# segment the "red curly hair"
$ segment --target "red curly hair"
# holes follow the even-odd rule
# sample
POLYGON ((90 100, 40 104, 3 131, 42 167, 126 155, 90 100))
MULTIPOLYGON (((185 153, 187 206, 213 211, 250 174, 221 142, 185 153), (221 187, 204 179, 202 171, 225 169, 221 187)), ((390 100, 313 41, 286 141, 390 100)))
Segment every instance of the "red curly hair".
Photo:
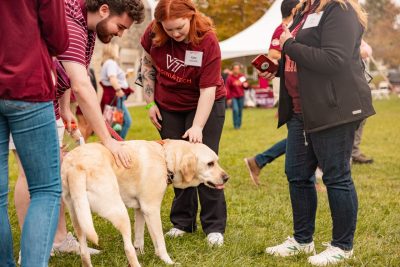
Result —
POLYGON ((199 45, 206 33, 211 32, 215 32, 215 28, 213 23, 211 19, 200 12, 196 8, 194 4, 191 0, 160 0, 157 5, 155 9, 154 16, 155 18, 152 23, 152 31, 154 35, 153 39, 153 43, 157 46, 161 46, 165 44, 168 39, 170 38, 165 31, 161 23, 163 21, 171 19, 186 18, 190 19, 190 28, 188 36, 188 40, 195 45, 199 45))

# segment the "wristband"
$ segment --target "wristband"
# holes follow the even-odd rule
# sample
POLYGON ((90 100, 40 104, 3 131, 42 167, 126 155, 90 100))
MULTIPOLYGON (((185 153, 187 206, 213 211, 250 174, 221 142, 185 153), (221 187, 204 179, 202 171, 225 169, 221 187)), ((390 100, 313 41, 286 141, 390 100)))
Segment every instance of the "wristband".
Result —
POLYGON ((145 106, 146 111, 147 110, 148 110, 157 104, 153 101, 149 103, 145 106))

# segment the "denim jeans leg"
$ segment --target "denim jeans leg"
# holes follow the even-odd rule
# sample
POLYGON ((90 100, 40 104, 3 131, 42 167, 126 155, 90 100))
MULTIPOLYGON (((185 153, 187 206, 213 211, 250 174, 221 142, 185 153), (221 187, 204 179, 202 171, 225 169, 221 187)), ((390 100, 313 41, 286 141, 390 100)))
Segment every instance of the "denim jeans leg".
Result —
POLYGON ((238 128, 241 128, 242 122, 242 116, 244 105, 244 97, 240 97, 239 99, 238 97, 238 111, 237 124, 238 128))
POLYGON ((238 99, 236 98, 232 98, 232 111, 233 121, 233 125, 235 129, 239 128, 239 124, 238 120, 239 114, 239 106, 238 99))
POLYGON ((285 170, 289 183, 289 188, 293 215, 294 233, 294 237, 297 242, 304 244, 312 241, 315 228, 315 218, 317 206, 317 196, 315 186, 311 178, 314 173, 317 166, 317 161, 311 146, 310 141, 304 133, 303 121, 300 115, 295 115, 287 124, 288 132, 286 154, 285 170))
POLYGON ((263 168, 266 164, 270 163, 282 155, 286 152, 286 139, 283 139, 272 146, 263 152, 255 156, 255 160, 259 168, 263 168))
POLYGON ((355 132, 360 122, 358 121, 310 134, 314 149, 323 173, 323 180, 327 188, 328 198, 331 211, 331 215, 333 223, 332 240, 331 244, 345 250, 351 250, 353 247, 353 240, 357 222, 358 202, 357 195, 351 175, 350 159, 353 145, 355 132))
POLYGON ((0 100, 0 235, 1 239, 0 244, 0 266, 10 267, 14 267, 15 263, 13 257, 13 245, 12 234, 9 220, 8 211, 8 194, 9 190, 8 175, 8 158, 9 152, 8 148, 9 144, 9 129, 6 117, 2 113, 3 108, 2 105, 3 100, 0 100))
POLYGON ((121 100, 122 104, 121 105, 123 112, 123 120, 124 120, 120 134, 123 139, 125 139, 130 128, 131 127, 132 119, 128 109, 127 108, 124 102, 124 101, 121 100))
POLYGON ((59 214, 61 190, 60 167, 60 154, 57 130, 53 106, 52 102, 35 103, 31 102, 15 101, 7 101, 6 106, 8 123, 10 128, 17 151, 26 174, 31 201, 24 222, 21 241, 21 251, 22 267, 27 266, 38 267, 47 266, 54 237, 58 221, 59 214))

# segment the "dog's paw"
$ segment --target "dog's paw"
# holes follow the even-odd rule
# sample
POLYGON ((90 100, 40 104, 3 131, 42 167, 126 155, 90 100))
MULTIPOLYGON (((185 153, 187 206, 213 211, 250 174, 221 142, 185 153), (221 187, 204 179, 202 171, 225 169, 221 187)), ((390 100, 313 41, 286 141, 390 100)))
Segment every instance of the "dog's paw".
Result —
POLYGON ((160 255, 160 259, 164 262, 169 265, 172 265, 176 263, 174 262, 173 262, 171 258, 170 258, 168 254, 167 255, 161 256, 160 255))
POLYGON ((137 254, 142 255, 144 254, 144 245, 138 246, 135 245, 135 249, 137 254))

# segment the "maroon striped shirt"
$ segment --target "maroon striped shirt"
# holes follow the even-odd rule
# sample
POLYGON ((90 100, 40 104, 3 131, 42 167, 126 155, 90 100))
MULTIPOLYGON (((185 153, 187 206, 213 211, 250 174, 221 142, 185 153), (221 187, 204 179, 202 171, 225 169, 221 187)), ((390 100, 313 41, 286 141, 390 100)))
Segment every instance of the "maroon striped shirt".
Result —
MULTIPOLYGON (((69 34, 69 47, 65 52, 56 58, 60 61, 67 61, 79 63, 88 69, 93 52, 96 39, 96 32, 88 30, 87 21, 87 12, 84 0, 64 0, 65 5, 67 25, 69 34)), ((55 108, 56 117, 59 118, 59 106, 58 99, 63 95, 66 90, 70 88, 70 83, 66 74, 62 75, 63 69, 61 65, 57 69, 57 85, 56 100, 54 104, 55 108)))

